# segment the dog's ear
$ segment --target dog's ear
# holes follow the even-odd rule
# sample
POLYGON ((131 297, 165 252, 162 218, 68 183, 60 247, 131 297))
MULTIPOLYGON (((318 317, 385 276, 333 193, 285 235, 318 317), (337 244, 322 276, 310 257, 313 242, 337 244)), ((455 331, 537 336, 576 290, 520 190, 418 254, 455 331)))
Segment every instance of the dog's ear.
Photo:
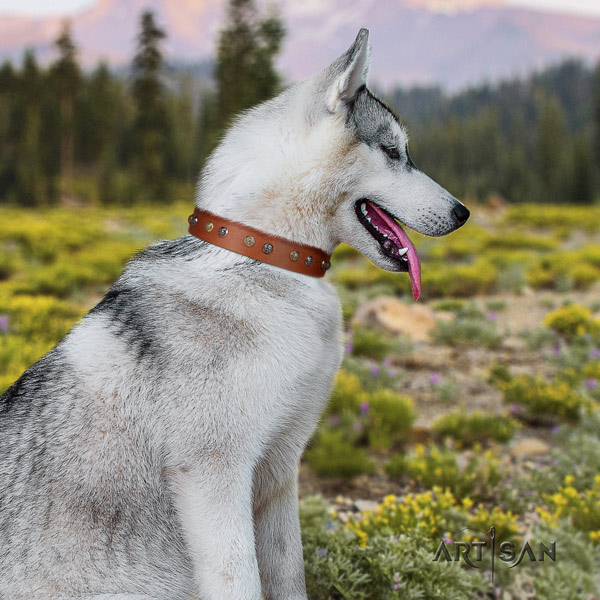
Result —
POLYGON ((342 108, 352 103, 359 88, 365 85, 370 61, 369 31, 363 27, 359 32, 353 45, 341 56, 319 74, 319 88, 324 92, 326 107, 331 114, 337 112, 342 108))

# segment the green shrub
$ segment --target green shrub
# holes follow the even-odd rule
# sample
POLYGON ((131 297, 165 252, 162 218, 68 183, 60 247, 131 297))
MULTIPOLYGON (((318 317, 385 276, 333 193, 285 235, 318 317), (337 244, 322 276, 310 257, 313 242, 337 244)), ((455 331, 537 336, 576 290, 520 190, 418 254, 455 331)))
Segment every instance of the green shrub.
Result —
POLYGON ((411 453, 406 455, 398 454, 393 456, 386 465, 386 472, 392 477, 409 477, 426 488, 437 486, 444 489, 449 489, 456 497, 471 496, 478 498, 488 497, 493 489, 500 481, 499 461, 490 450, 482 454, 478 452, 471 454, 465 464, 460 467, 457 453, 447 448, 440 448, 434 445, 426 446, 418 444, 411 453))
POLYGON ((518 424, 515 420, 505 415, 498 415, 476 411, 467 414, 465 410, 460 410, 440 416, 433 424, 431 429, 437 437, 442 439, 447 437, 451 438, 464 445, 468 446, 478 443, 484 443, 490 440, 502 443, 508 442, 513 436, 518 424))
POLYGON ((467 301, 463 299, 451 298, 437 301, 432 306, 433 310, 443 312, 452 312, 459 313, 464 311, 467 301))
POLYGON ((354 414, 359 410, 361 403, 365 401, 365 393, 360 378, 355 374, 350 373, 343 369, 341 369, 336 376, 331 396, 326 410, 329 415, 340 415, 347 410, 354 414))
MULTIPOLYGON (((350 600, 415 600, 419 599, 436 600, 472 600, 474 596, 485 591, 490 586, 477 571, 461 568, 460 563, 432 562, 437 540, 433 542, 415 527, 406 529, 407 533, 403 534, 385 525, 371 533, 363 546, 359 537, 328 512, 326 504, 318 498, 308 498, 300 505, 300 519, 302 531, 308 597, 312 600, 331 600, 344 598, 350 600)), ((435 507, 436 503, 430 496, 428 504, 435 507)))
POLYGON ((320 430, 305 455, 305 461, 314 472, 324 477, 341 477, 349 479, 359 475, 371 473, 375 470, 375 466, 365 450, 346 440, 342 431, 320 430))
POLYGON ((42 340, 56 343, 68 332, 82 312, 80 308, 51 296, 9 295, 0 294, 0 315, 7 315, 10 331, 36 341, 42 340))
POLYGON ((586 307, 576 304, 569 304, 569 305, 561 307, 546 315, 544 320, 544 324, 551 329, 568 340, 572 340, 576 337, 588 334, 595 335, 600 332, 600 320, 593 318, 591 311, 586 307))
POLYGON ((504 404, 520 407, 525 411, 523 416, 527 418, 541 418, 556 417, 568 421, 575 422, 580 418, 582 411, 590 406, 589 400, 575 390, 566 381, 556 380, 550 383, 545 381, 539 376, 520 375, 506 382, 499 383, 499 387, 504 394, 504 404))
POLYGON ((451 297, 468 298, 493 291, 499 272, 492 263, 483 258, 478 258, 472 264, 464 265, 449 265, 445 263, 436 266, 432 265, 423 272, 423 293, 427 298, 440 297, 451 297))
POLYGON ((588 289, 593 284, 600 280, 600 270, 598 267, 584 263, 580 263, 573 266, 569 274, 575 289, 582 290, 588 289))
POLYGON ((406 437, 416 418, 413 399, 385 389, 370 394, 368 398, 361 408, 366 413, 368 420, 366 429, 369 443, 372 447, 380 449, 387 449, 406 441, 406 437))
POLYGON ((478 317, 466 317, 458 316, 450 321, 438 321, 435 328, 432 332, 432 336, 438 343, 450 346, 480 346, 491 348, 498 346, 502 342, 502 337, 495 322, 491 320, 478 317))
POLYGON ((352 355, 359 357, 368 357, 378 361, 385 359, 391 352, 397 348, 397 343, 388 336, 372 329, 360 328, 355 328, 351 339, 352 349, 352 355))
POLYGON ((596 475, 592 487, 581 491, 574 487, 575 477, 569 474, 565 479, 563 485, 553 494, 546 495, 546 500, 550 508, 549 511, 538 507, 538 512, 543 520, 552 527, 556 527, 560 519, 568 519, 574 528, 587 534, 593 543, 600 544, 600 475, 596 475))

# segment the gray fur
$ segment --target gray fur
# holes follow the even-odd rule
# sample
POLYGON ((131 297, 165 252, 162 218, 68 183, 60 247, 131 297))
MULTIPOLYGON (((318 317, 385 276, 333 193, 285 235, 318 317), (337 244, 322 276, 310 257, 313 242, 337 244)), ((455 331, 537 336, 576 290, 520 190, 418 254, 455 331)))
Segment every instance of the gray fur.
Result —
MULTIPOLYGON (((228 423, 215 423, 202 407, 209 396, 236 409, 227 382, 243 354, 259 367, 269 343, 269 305, 283 306, 301 318, 308 315, 328 352, 339 356, 337 323, 314 308, 310 283, 272 272, 272 268, 187 237, 157 244, 135 258, 107 295, 56 348, 32 367, 0 398, 0 490, 0 597, 12 600, 78 597, 82 594, 145 594, 158 599, 184 599, 196 591, 188 547, 174 503, 173 490, 180 476, 203 462, 202 455, 219 461, 228 423), (83 337, 90 348, 107 346, 91 373, 65 351, 83 337), (218 293, 229 299, 227 303, 217 303, 210 293, 196 298, 186 294, 185 280, 196 280, 192 290, 209 289, 216 277, 221 277, 218 293), (166 264, 178 285, 173 288, 163 274, 166 264), (238 267, 242 262, 253 265, 246 273, 238 267), (211 264, 210 255, 219 255, 217 264, 211 264), (254 307, 246 306, 249 293, 254 307), (248 313, 245 319, 231 313, 248 313)), ((292 369, 282 394, 300 394, 308 404, 301 409, 310 416, 299 441, 296 408, 288 413, 286 397, 273 398, 280 412, 278 434, 264 441, 255 460, 255 508, 259 521, 271 488, 283 472, 275 466, 281 452, 293 450, 295 456, 287 468, 295 486, 295 467, 306 438, 314 427, 327 394, 316 394, 317 403, 311 405, 314 385, 295 380, 292 369)), ((338 362, 324 368, 314 362, 304 365, 319 387, 328 385, 338 362)), ((328 292, 329 304, 337 314, 336 298, 328 292)), ((294 353, 294 334, 287 350, 294 353)), ((292 540, 281 539, 281 549, 292 540)), ((304 581, 298 572, 295 581, 304 581)))

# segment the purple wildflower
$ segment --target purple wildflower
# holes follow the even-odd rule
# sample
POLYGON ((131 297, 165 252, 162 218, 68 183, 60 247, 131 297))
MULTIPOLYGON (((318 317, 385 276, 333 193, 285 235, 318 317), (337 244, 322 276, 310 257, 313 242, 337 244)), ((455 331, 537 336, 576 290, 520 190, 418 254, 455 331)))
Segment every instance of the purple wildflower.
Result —
POLYGON ((397 543, 398 542, 398 538, 396 536, 392 536, 391 539, 391 540, 393 543, 397 543))
POLYGON ((362 402, 360 408, 361 414, 364 415, 368 414, 370 407, 369 403, 367 402, 362 402))
POLYGON ((391 589, 394 591, 400 590, 403 586, 404 585, 401 580, 400 573, 396 572, 393 577, 394 584, 393 584, 391 589))
POLYGON ((560 430, 560 425, 557 424, 557 425, 552 426, 551 431, 552 434, 555 434, 559 432, 560 430))
POLYGON ((443 538, 443 542, 446 544, 450 544, 452 543, 452 539, 446 534, 444 534, 443 538))
POLYGON ((353 350, 353 345, 350 341, 345 344, 345 353, 347 354, 351 354, 353 350))
POLYGON ((553 355, 558 356, 560 355, 562 350, 560 346, 559 345, 555 345, 554 347, 553 345, 552 351, 553 355))
POLYGON ((434 385, 439 384, 441 381, 441 376, 437 373, 432 373, 430 377, 430 383, 434 385))
POLYGON ((589 389, 593 389, 597 387, 598 383, 596 379, 588 379, 586 382, 586 387, 589 389))
POLYGON ((498 314, 495 312, 489 312, 488 315, 489 320, 492 321, 496 321, 498 318, 498 314))
POLYGON ((389 357, 385 359, 383 363, 383 366, 387 368, 390 368, 392 365, 393 364, 391 358, 390 359, 389 357))
POLYGON ((590 351, 589 356, 590 359, 600 359, 600 350, 599 348, 595 348, 590 351))
POLYGON ((324 549, 319 549, 315 550, 315 554, 318 556, 323 556, 327 555, 327 548, 322 548, 324 549))
POLYGON ((8 316, 4 315, 0 315, 0 331, 4 333, 7 333, 9 328, 9 321, 8 316))
POLYGON ((376 364, 372 364, 371 367, 371 374, 372 376, 376 376, 378 375, 380 371, 380 367, 376 364))
POLYGON ((340 418, 337 416, 332 416, 330 419, 330 424, 334 427, 338 426, 340 423, 340 418))

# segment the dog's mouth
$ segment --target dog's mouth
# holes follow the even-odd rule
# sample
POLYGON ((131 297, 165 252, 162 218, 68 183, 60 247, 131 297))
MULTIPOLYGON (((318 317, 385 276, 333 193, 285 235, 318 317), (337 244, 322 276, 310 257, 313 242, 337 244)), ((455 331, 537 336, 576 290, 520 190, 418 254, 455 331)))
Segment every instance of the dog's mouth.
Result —
POLYGON ((420 261, 416 249, 394 216, 375 203, 367 199, 360 199, 355 204, 355 210, 359 221, 374 238, 379 243, 382 253, 396 262, 398 271, 408 272, 412 287, 413 297, 416 301, 420 295, 421 290, 420 261))

